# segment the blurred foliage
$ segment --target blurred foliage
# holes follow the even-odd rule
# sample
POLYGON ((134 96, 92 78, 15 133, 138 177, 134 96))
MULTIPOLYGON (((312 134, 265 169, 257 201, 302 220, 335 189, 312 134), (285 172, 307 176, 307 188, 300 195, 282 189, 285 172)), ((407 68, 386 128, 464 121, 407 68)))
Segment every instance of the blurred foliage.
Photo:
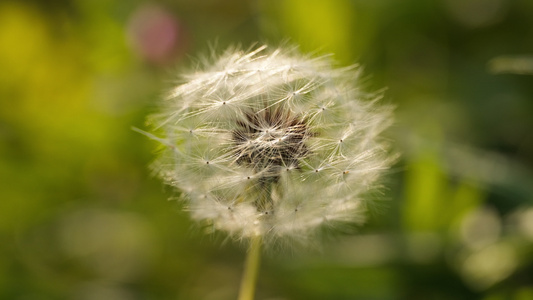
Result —
POLYGON ((376 201, 368 225, 353 234, 325 240, 322 252, 297 250, 266 254, 259 280, 258 299, 533 299, 533 93, 531 56, 533 52, 533 2, 529 0, 348 1, 288 0, 111 1, 97 0, 3 0, 0 9, 0 299, 235 299, 246 247, 204 234, 189 221, 176 202, 165 201, 176 193, 167 189, 147 171, 155 144, 130 129, 141 126, 162 92, 178 79, 176 73, 191 66, 191 59, 213 47, 260 42, 297 44, 305 51, 334 54, 340 66, 359 62, 366 68, 368 91, 387 86, 386 101, 397 105, 397 123, 389 135, 403 157, 388 177, 386 195, 376 201))

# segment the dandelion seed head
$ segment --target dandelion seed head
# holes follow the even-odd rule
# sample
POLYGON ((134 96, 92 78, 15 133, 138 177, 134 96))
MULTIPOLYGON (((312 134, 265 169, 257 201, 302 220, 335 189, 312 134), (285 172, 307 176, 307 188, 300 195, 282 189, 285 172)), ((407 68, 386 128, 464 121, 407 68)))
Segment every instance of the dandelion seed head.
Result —
POLYGON ((364 219, 365 195, 377 187, 380 176, 390 165, 394 158, 388 153, 388 145, 379 135, 391 124, 391 107, 377 103, 379 95, 362 92, 359 84, 360 68, 333 68, 329 57, 317 57, 303 56, 294 49, 269 49, 263 46, 248 52, 232 49, 201 64, 196 71, 184 76, 185 82, 173 88, 162 104, 160 113, 152 117, 152 125, 165 136, 157 139, 164 146, 154 164, 154 170, 169 184, 180 190, 192 217, 237 239, 245 239, 260 235, 266 241, 286 238, 303 241, 310 239, 321 227, 334 227, 344 223, 360 223, 364 219))

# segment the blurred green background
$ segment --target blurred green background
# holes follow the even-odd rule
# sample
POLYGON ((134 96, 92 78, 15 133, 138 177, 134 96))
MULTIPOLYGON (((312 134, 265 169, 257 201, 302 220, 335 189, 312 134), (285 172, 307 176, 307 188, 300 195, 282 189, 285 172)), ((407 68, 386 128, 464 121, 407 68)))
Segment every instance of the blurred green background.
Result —
POLYGON ((386 178, 387 190, 370 211, 368 224, 351 234, 325 240, 321 251, 282 251, 265 254, 258 284, 257 299, 438 299, 533 300, 533 0, 374 0, 272 0, 254 1, 232 0, 117 1, 97 0, 0 0, 0 299, 236 299, 246 247, 201 233, 175 201, 166 201, 176 193, 151 176, 148 167, 156 145, 130 127, 145 128, 144 117, 154 110, 158 98, 199 55, 207 53, 211 43, 222 49, 231 44, 247 46, 255 42, 278 44, 288 40, 303 50, 334 54, 340 65, 363 64, 368 91, 387 87, 386 101, 397 106, 397 122, 388 134, 402 156, 386 178))

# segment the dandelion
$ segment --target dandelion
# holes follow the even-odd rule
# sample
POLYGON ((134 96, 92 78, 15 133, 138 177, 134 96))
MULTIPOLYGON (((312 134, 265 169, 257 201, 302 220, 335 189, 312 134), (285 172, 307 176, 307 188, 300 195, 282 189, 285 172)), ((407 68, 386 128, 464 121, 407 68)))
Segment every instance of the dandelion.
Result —
POLYGON ((161 142, 164 147, 154 164, 154 169, 161 178, 182 192, 192 218, 205 223, 211 229, 225 232, 232 238, 250 241, 251 246, 241 292, 241 299, 252 298, 261 244, 271 245, 280 240, 289 240, 305 243, 311 241, 321 228, 362 221, 365 208, 364 195, 376 188, 378 178, 392 161, 385 142, 379 136, 391 123, 391 107, 376 104, 379 99, 375 94, 363 92, 358 85, 360 70, 357 66, 334 69, 328 57, 308 57, 298 54, 296 49, 282 49, 268 50, 265 45, 248 52, 232 49, 201 64, 195 72, 184 76, 185 82, 173 89, 162 105, 161 111, 151 119, 155 129, 162 132, 163 137, 150 136, 161 142))

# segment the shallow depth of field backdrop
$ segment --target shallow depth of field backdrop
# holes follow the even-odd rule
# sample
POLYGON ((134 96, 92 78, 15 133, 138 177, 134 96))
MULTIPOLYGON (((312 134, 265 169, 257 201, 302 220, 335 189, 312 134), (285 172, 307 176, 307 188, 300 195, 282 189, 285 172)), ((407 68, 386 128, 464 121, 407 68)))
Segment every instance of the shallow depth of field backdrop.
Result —
POLYGON ((239 0, 157 1, 57 0, 0 1, 0 299, 117 299, 235 299, 245 253, 244 246, 224 241, 223 236, 207 236, 190 221, 177 202, 166 200, 177 194, 152 177, 148 168, 157 144, 131 130, 132 126, 145 128, 144 119, 164 91, 199 55, 208 53, 209 45, 222 49, 231 44, 251 45, 255 41, 279 44, 288 40, 305 52, 332 53, 340 66, 359 62, 364 66, 368 91, 386 89, 386 101, 396 105, 396 124, 387 134, 402 156, 384 181, 388 188, 383 196, 373 202, 367 225, 349 234, 328 238, 320 251, 284 251, 264 255, 256 299, 442 299, 533 300, 533 0, 411 0, 407 1, 313 0, 243 1, 239 0))

